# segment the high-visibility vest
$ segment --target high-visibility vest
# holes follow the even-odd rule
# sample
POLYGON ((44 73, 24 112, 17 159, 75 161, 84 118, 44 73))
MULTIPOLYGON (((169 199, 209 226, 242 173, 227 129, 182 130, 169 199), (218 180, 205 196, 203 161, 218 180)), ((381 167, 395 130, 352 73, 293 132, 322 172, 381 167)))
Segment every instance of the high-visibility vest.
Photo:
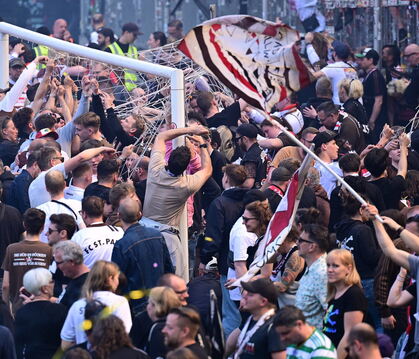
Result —
MULTIPOLYGON (((41 45, 39 45, 35 47, 34 50, 37 57, 40 56, 48 56, 49 52, 49 48, 47 46, 41 45)), ((44 64, 38 64, 37 67, 38 71, 39 70, 43 68, 46 68, 46 65, 44 64)))
MULTIPOLYGON (((132 45, 129 45, 128 52, 129 53, 124 53, 121 48, 116 41, 114 42, 108 46, 111 51, 112 54, 118 54, 116 55, 126 56, 131 58, 138 59, 138 51, 136 47, 132 45)), ((124 69, 124 80, 127 91, 131 91, 137 87, 137 84, 138 78, 135 72, 133 71, 128 69, 124 69)))

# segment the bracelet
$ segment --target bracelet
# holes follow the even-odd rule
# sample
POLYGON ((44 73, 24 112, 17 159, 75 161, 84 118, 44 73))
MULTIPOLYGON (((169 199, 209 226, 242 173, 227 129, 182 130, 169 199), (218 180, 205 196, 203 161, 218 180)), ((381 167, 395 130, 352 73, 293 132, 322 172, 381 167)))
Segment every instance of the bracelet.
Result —
POLYGON ((401 233, 403 232, 405 228, 401 226, 396 230, 397 237, 398 235, 400 238, 401 233))
POLYGON ((406 277, 403 277, 399 275, 397 275, 397 280, 401 282, 404 282, 406 277))

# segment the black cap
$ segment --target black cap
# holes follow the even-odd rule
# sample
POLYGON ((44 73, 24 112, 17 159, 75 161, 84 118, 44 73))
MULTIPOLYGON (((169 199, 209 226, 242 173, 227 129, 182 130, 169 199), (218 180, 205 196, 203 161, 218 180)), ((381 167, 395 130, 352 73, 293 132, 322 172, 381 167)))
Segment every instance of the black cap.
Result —
POLYGON ((267 299, 271 304, 277 305, 278 292, 276 288, 271 280, 267 278, 262 278, 247 282, 240 282, 243 289, 251 293, 259 294, 263 297, 267 299))
POLYGON ((267 199, 267 196, 261 191, 257 189, 252 189, 248 191, 247 191, 243 197, 243 202, 244 206, 248 205, 250 203, 257 201, 263 201, 267 199))
POLYGON ((24 67, 26 66, 24 62, 21 58, 12 58, 9 62, 9 68, 11 68, 17 66, 24 67))
POLYGON ((329 142, 333 140, 337 135, 335 132, 326 130, 326 131, 319 132, 313 140, 313 142, 315 145, 315 150, 321 147, 321 145, 329 142))
POLYGON ((254 125, 246 123, 241 125, 237 128, 236 133, 240 135, 245 136, 249 138, 257 138, 258 132, 257 128, 254 125))
POLYGON ((284 167, 278 167, 272 171, 271 177, 271 181, 278 181, 282 182, 283 181, 287 181, 292 178, 293 174, 291 171, 284 167))

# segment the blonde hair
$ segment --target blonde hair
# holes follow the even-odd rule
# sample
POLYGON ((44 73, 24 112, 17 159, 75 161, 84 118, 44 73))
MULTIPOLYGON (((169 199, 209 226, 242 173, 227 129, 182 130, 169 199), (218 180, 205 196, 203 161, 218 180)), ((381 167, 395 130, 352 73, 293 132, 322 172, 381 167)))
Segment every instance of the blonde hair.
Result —
POLYGON ((363 96, 364 92, 364 90, 363 85, 361 81, 356 79, 343 79, 339 84, 339 88, 341 88, 344 90, 348 97, 357 100, 363 96))
POLYGON ((163 286, 159 286, 151 289, 149 296, 149 301, 152 301, 155 307, 155 314, 158 318, 162 318, 166 316, 169 312, 172 309, 180 307, 182 304, 174 290, 172 288, 163 286))
POLYGON ((90 301, 93 297, 93 293, 97 291, 111 291, 113 290, 109 282, 110 277, 119 276, 119 268, 116 263, 100 260, 95 262, 95 263, 91 269, 82 288, 82 296, 90 301))
MULTIPOLYGON (((349 287, 353 285, 357 285, 358 287, 362 288, 361 281, 359 274, 356 268, 353 256, 351 252, 345 249, 335 249, 329 252, 327 256, 326 261, 332 258, 336 258, 345 266, 351 268, 349 274, 345 277, 344 282, 345 286, 349 287)), ((332 284, 328 282, 327 287, 327 301, 333 299, 336 293, 336 287, 332 284)))

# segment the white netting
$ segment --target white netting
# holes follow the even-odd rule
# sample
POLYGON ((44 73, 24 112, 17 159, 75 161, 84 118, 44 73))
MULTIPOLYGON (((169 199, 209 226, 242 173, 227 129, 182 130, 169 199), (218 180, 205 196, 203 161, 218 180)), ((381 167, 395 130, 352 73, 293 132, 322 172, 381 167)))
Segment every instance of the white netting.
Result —
MULTIPOLYGON (((107 64, 106 62, 100 62, 59 51, 50 48, 48 56, 56 60, 57 66, 55 75, 69 73, 76 84, 86 74, 98 81, 100 90, 114 95, 117 104, 115 112, 119 118, 127 117, 134 110, 139 112, 145 120, 146 128, 142 135, 136 140, 135 149, 140 158, 150 149, 162 121, 170 122, 170 79, 144 73, 134 72, 137 78, 135 90, 128 92, 124 85, 124 68, 107 64)), ((186 102, 185 107, 187 115, 190 96, 197 90, 207 90, 213 92, 219 92, 232 96, 231 91, 224 86, 219 80, 201 68, 177 49, 177 42, 155 49, 139 51, 139 59, 146 61, 183 70, 185 81, 185 96, 186 102)), ((127 174, 128 169, 124 167, 121 174, 127 174)), ((33 48, 37 44, 28 44, 33 48)), ((129 178, 132 173, 128 173, 129 178)))

